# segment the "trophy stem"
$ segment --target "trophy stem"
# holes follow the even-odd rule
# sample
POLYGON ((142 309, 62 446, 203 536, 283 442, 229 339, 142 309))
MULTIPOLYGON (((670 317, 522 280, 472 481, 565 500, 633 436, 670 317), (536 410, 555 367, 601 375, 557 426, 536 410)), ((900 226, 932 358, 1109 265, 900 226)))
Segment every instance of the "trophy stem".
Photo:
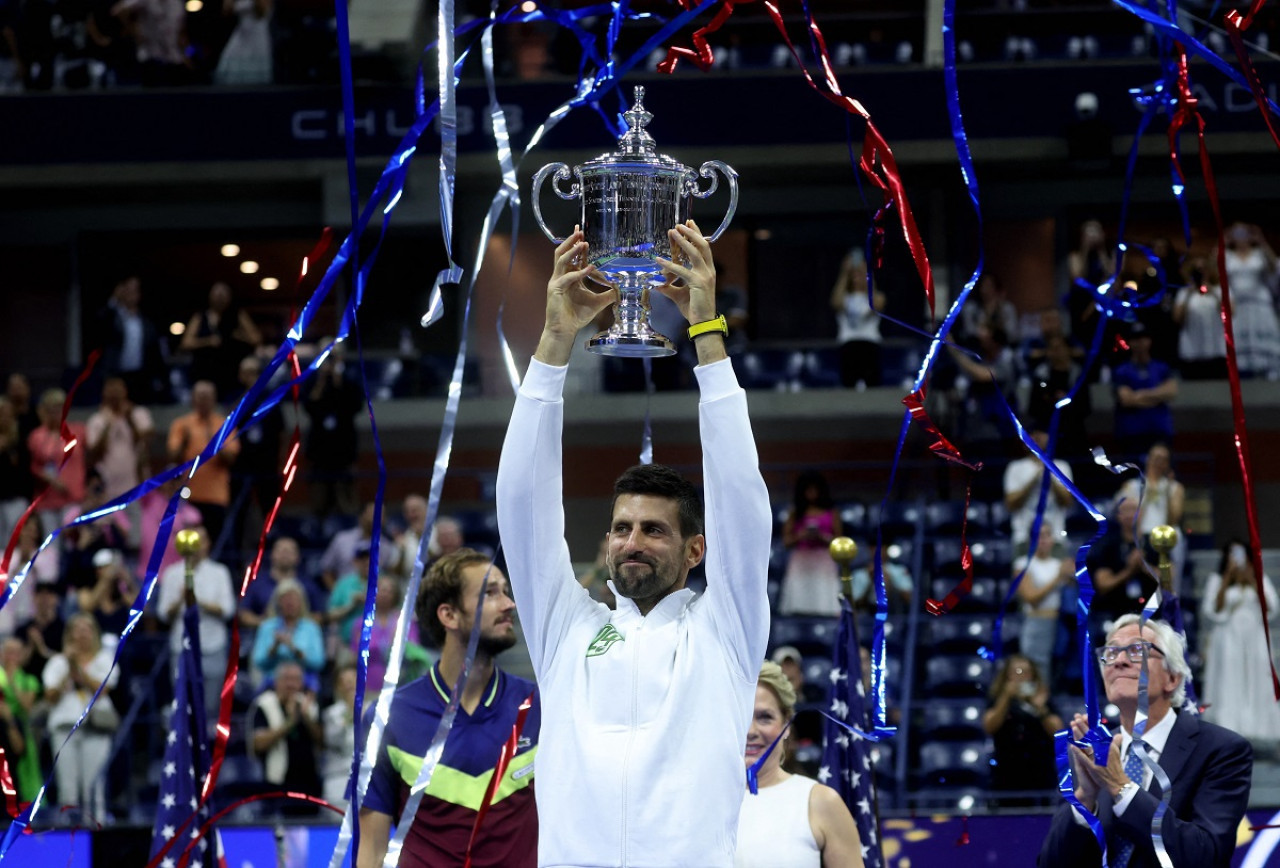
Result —
POLYGON ((649 308, 648 297, 651 275, 643 272, 625 272, 618 275, 619 302, 613 306, 614 325, 588 341, 585 347, 590 351, 602 355, 622 357, 659 357, 672 355, 676 352, 672 341, 653 330, 648 321, 649 308))

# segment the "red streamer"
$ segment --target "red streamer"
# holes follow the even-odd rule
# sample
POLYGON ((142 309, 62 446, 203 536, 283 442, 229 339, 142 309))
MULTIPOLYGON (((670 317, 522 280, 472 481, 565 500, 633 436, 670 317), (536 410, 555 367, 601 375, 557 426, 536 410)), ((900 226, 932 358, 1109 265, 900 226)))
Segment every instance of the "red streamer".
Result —
MULTIPOLYGON (((694 32, 691 37, 694 48, 669 47, 666 58, 658 65, 657 71, 668 74, 674 72, 681 57, 686 58, 704 72, 710 69, 714 59, 713 52, 707 41, 706 36, 719 30, 734 12, 737 5, 755 2, 755 0, 725 0, 725 4, 707 25, 694 32)), ((686 11, 696 8, 699 0, 679 0, 686 11)))
MULTIPOLYGON (((0 790, 3 794, 5 802, 6 812, 9 817, 14 818, 20 814, 20 808, 16 788, 11 773, 9 762, 4 749, 0 747, 0 790)), ((35 746, 28 746, 29 750, 35 746)))
POLYGON ((505 773, 511 759, 517 751, 519 739, 532 704, 534 693, 531 692, 519 706, 518 714, 509 737, 502 747, 490 781, 477 814, 466 850, 463 868, 471 868, 472 851, 482 822, 491 804, 497 788, 505 773))
MULTIPOLYGON (((1201 168, 1219 239, 1217 257, 1222 292, 1221 313, 1226 350, 1234 429, 1234 443, 1242 480, 1257 594, 1260 605, 1269 661, 1271 657, 1271 636, 1269 627, 1261 553, 1261 544, 1245 415, 1241 390, 1231 311, 1229 284, 1225 260, 1225 236, 1218 192, 1205 137, 1205 122, 1197 107, 1197 101, 1191 92, 1187 55, 1182 45, 1176 44, 1179 55, 1178 70, 1178 106, 1169 128, 1170 158, 1180 183, 1185 184, 1185 176, 1181 166, 1176 139, 1182 127, 1190 121, 1195 121, 1201 168)), ((1280 680, 1273 661, 1271 667, 1274 696, 1280 701, 1280 680)))
MULTIPOLYGON (((59 466, 59 476, 69 460, 73 450, 80 445, 70 430, 67 420, 76 393, 88 378, 101 356, 101 350, 94 350, 90 355, 84 368, 80 373, 69 391, 64 403, 59 424, 63 446, 63 459, 59 466)), ((48 492, 47 488, 36 496, 16 524, 6 545, 3 556, 0 560, 0 592, 6 587, 10 577, 9 568, 12 556, 23 529, 40 502, 48 492)))
POLYGON ((1256 70, 1251 62, 1241 34, 1252 25, 1253 18, 1266 0, 1255 0, 1255 4, 1245 16, 1241 16, 1238 10, 1228 10, 1224 20, 1224 26, 1240 63, 1242 71, 1248 82, 1256 103, 1274 143, 1280 148, 1280 137, 1274 125, 1264 89, 1256 70))

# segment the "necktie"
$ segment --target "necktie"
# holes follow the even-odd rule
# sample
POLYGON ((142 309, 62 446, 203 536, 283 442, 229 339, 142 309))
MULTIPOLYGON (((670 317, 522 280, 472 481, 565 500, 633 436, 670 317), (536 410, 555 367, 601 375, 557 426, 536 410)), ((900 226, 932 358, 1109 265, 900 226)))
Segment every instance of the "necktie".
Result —
MULTIPOLYGON (((1123 768, 1126 774, 1139 788, 1143 788, 1144 765, 1135 748, 1139 740, 1135 740, 1131 745, 1123 768)), ((1130 840, 1118 838, 1113 849, 1112 868, 1126 868, 1135 850, 1135 846, 1130 840)))

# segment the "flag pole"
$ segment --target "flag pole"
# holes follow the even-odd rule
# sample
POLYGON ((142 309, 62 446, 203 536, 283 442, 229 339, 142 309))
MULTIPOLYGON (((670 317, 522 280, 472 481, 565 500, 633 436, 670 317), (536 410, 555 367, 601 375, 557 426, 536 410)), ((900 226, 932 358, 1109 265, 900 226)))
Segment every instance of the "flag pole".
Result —
POLYGON ((833 539, 829 545, 829 554, 838 565, 842 592, 843 596, 853 605, 852 585, 851 578, 852 571, 851 566, 857 554, 857 545, 850 537, 842 536, 833 539))

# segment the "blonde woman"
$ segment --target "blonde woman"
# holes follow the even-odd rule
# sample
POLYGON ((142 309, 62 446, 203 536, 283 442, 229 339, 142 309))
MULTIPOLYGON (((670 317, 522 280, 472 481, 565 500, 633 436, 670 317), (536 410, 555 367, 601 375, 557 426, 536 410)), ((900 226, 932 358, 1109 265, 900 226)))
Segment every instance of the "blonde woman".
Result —
MULTIPOLYGON (((744 792, 734 865, 738 868, 859 868, 863 865, 859 835, 851 813, 835 790, 809 778, 789 773, 782 768, 789 740, 785 734, 757 772, 758 794, 744 792)), ((796 692, 778 664, 768 661, 763 664, 758 681, 753 714, 748 734, 744 759, 746 767, 751 767, 779 736, 794 713, 796 692)))
POLYGON ((118 671, 112 669, 112 654, 101 645, 98 625, 91 614, 78 613, 67 620, 62 651, 51 658, 42 671, 45 695, 50 707, 48 724, 53 750, 63 749, 55 768, 59 803, 79 807, 91 818, 103 818, 106 807, 105 789, 101 774, 108 759, 114 731, 119 725, 119 716, 109 694, 118 681, 118 671), (86 720, 64 748, 63 743, 96 690, 105 678, 106 685, 86 720))

